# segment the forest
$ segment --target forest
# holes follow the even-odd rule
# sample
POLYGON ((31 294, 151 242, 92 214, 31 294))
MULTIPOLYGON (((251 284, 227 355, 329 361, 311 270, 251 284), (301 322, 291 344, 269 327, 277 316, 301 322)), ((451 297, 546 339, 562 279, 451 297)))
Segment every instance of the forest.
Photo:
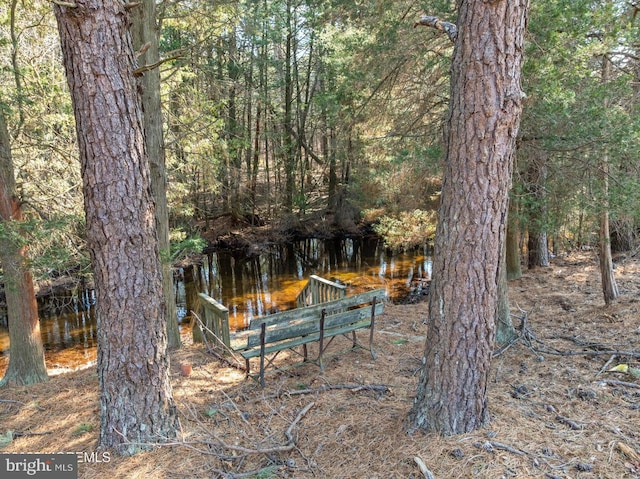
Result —
MULTIPOLYGON (((440 187, 443 129, 448 101, 452 42, 437 29, 414 28, 414 23, 427 11, 455 21, 455 5, 451 2, 304 2, 282 1, 246 2, 175 2, 158 4, 159 56, 169 219, 173 260, 216 237, 215 220, 225 216, 237 223, 277 225, 279 230, 331 234, 349 231, 362 222, 373 223, 393 248, 411 247, 431 237, 440 187)), ((510 220, 517 238, 529 238, 530 255, 539 236, 544 236, 554 253, 596 243, 599 215, 605 206, 609 211, 613 249, 632 250, 638 226, 638 106, 639 84, 637 7, 631 2, 552 2, 531 4, 523 70, 524 103, 511 195, 510 220)), ((50 3, 13 0, 1 7, 3 69, 1 99, 10 137, 17 188, 26 221, 32 268, 37 280, 90 274, 84 237, 84 217, 73 111, 64 73, 57 30, 50 3)))
MULTIPOLYGON (((491 362, 514 346, 538 355, 574 356, 539 339, 527 323, 533 310, 550 330, 554 316, 540 311, 530 293, 555 294, 564 280, 593 294, 593 284, 577 272, 583 264, 597 280, 597 293, 581 303, 590 318, 604 317, 637 331, 628 292, 637 290, 635 265, 640 227, 640 5, 633 1, 544 0, 539 2, 297 0, 228 1, 10 0, 0 7, 0 257, 11 347, 9 364, 0 387, 7 386, 7 418, 22 401, 18 388, 30 386, 50 398, 55 388, 36 384, 49 380, 39 333, 36 295, 57 285, 72 288, 90 284, 96 291, 98 359, 96 384, 74 385, 99 402, 97 418, 85 410, 79 436, 99 421, 99 433, 82 447, 112 448, 117 456, 133 456, 161 445, 185 447, 200 460, 204 445, 219 462, 209 470, 216 477, 312 477, 318 465, 292 434, 332 391, 370 392, 377 401, 391 396, 395 379, 403 391, 376 426, 396 417, 397 430, 453 436, 481 431, 493 421, 488 399, 511 412, 488 383, 501 372, 491 362), (389 252, 435 246, 429 304, 410 311, 391 307, 381 331, 403 339, 383 342, 382 350, 392 357, 396 346, 426 340, 425 352, 402 353, 397 364, 383 366, 385 384, 374 384, 377 376, 344 367, 323 385, 310 374, 284 376, 269 401, 294 388, 316 397, 284 425, 267 404, 252 418, 239 410, 261 399, 244 383, 225 389, 226 366, 201 362, 199 349, 184 349, 177 323, 173 282, 175 267, 199 260, 201 253, 225 249, 255 256, 267 245, 303 238, 380 236, 389 252), (206 402, 187 374, 176 378, 176 359, 203 366, 219 385, 210 392, 216 404, 201 412, 206 402), (257 437, 271 429, 264 419, 285 429, 286 444, 266 447, 257 437), (236 432, 243 421, 252 429, 246 447, 220 429, 223 415, 236 432), (182 422, 194 433, 194 443, 179 433, 182 422), (538 290, 533 276, 549 283, 549 291, 538 290), (214 436, 199 437, 206 423, 214 436), (296 450, 302 457, 277 458, 296 450)), ((473 446, 488 454, 498 450, 527 459, 526 466, 497 462, 501 470, 555 477, 553 470, 578 470, 582 477, 607 477, 640 470, 636 437, 617 432, 608 447, 626 458, 625 466, 592 476, 595 461, 564 450, 555 455, 491 440, 473 446), (564 467, 549 464, 566 458, 564 467)), ((619 344, 605 330, 584 328, 596 343, 558 333, 544 339, 564 340, 611 359, 598 370, 633 375, 638 354, 625 336, 619 344)), ((600 381, 599 386, 619 388, 610 393, 587 388, 569 393, 594 406, 605 399, 637 404, 628 392, 636 383, 600 381)), ((544 402, 555 422, 578 431, 585 426, 544 402)), ((332 441, 329 433, 314 449, 325 475, 332 460, 320 451, 332 441)), ((533 386, 504 384, 514 400, 528 398, 533 386)), ((567 313, 576 312, 576 298, 547 297, 567 313)), ((422 451, 411 454, 424 477, 433 477, 422 451)), ((460 460, 468 452, 447 442, 440 453, 460 460)), ((543 366, 521 361, 519 375, 530 369, 542 378, 543 366)), ((369 403, 355 405, 351 417, 364 421, 369 403)), ((335 438, 355 428, 337 422, 335 438)), ((530 417, 540 417, 539 403, 528 403, 530 417)), ((386 477, 391 469, 368 463, 386 477)), ((441 476, 447 467, 430 464, 441 476)))

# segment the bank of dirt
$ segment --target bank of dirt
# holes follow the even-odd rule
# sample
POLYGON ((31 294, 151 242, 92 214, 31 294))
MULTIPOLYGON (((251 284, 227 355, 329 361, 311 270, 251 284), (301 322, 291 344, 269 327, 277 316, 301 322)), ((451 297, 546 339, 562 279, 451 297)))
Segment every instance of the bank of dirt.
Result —
MULTIPOLYGON (((585 253, 554 259, 551 267, 525 272, 523 278, 510 283, 510 301, 516 327, 526 318, 525 336, 493 360, 489 393, 491 421, 486 429, 445 439, 434 434, 406 434, 405 423, 415 391, 426 332, 427 303, 388 306, 376 323, 375 342, 377 361, 365 349, 348 352, 328 360, 324 373, 311 364, 268 376, 265 389, 206 352, 205 347, 188 345, 172 355, 171 376, 181 421, 179 436, 173 443, 127 458, 96 454, 99 423, 96 372, 90 369, 56 375, 46 384, 0 390, 0 442, 3 452, 87 452, 91 461, 80 465, 80 478, 211 478, 215 477, 312 478, 424 478, 414 458, 420 458, 436 478, 640 478, 640 380, 632 376, 605 371, 622 362, 638 367, 640 330, 640 264, 632 258, 620 258, 615 274, 622 294, 616 305, 604 307, 595 256, 585 253), (180 374, 180 364, 189 362, 194 370, 188 378, 180 374)), ((280 355, 277 364, 290 364, 298 359, 280 355)), ((335 348, 348 346, 346 339, 335 348)))

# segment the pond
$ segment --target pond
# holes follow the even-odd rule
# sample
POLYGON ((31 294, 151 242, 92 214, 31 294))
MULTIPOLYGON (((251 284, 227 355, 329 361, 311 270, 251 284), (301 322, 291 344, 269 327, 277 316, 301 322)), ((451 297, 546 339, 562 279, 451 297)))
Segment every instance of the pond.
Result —
MULTIPOLYGON (((424 283, 419 280, 431 278, 431 258, 429 250, 425 248, 405 253, 391 253, 378 237, 363 238, 346 238, 331 240, 309 239, 269 246, 261 254, 248 257, 228 252, 211 253, 205 256, 202 263, 179 270, 175 281, 178 316, 184 334, 190 329, 192 311, 197 310, 197 292, 205 292, 229 308, 232 328, 242 329, 252 318, 295 307, 295 299, 312 273, 346 285, 348 295, 384 286, 392 301, 403 301, 412 295, 421 295, 424 283)), ((74 368, 95 360, 96 327, 94 314, 95 294, 91 289, 50 296, 39 300, 42 335, 49 369, 74 368)), ((9 344, 5 316, 0 322, 0 377, 5 369, 9 344)))

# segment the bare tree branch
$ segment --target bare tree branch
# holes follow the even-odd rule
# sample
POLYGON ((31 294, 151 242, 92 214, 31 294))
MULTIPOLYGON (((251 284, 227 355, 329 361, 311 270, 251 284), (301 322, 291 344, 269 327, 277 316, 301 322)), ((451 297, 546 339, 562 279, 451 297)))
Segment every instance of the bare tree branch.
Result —
POLYGON ((51 0, 51 2, 57 5, 62 7, 73 8, 77 8, 78 6, 76 3, 59 0, 51 0))
POLYGON ((431 27, 436 29, 442 31, 446 32, 449 38, 453 42, 455 42, 457 35, 457 27, 455 24, 441 20, 439 18, 432 16, 424 16, 414 24, 414 28, 419 25, 431 27))
POLYGON ((144 65, 134 70, 134 76, 139 76, 160 66, 165 63, 184 57, 184 49, 180 49, 173 52, 170 52, 168 57, 160 60, 152 64, 148 65, 144 65))

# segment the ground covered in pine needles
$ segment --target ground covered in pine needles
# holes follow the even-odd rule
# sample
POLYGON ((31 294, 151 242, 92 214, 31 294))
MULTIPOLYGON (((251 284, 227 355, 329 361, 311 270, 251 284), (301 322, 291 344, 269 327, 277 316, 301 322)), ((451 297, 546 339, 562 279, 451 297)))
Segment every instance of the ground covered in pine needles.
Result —
MULTIPOLYGON (((268 376, 265 389, 208 353, 204 347, 189 345, 172 355, 171 375, 181 423, 180 435, 173 442, 130 457, 118 457, 96 450, 99 425, 96 373, 92 368, 59 374, 46 384, 0 390, 0 452, 81 452, 80 478, 320 478, 446 478, 640 478, 640 379, 607 370, 622 362, 637 367, 640 356, 640 262, 633 258, 618 258, 616 276, 622 296, 614 306, 604 307, 595 256, 584 253, 554 259, 551 267, 525 272, 523 278, 510 283, 510 298, 515 325, 521 327, 522 338, 494 358, 489 394, 491 421, 486 429, 453 437, 405 432, 406 420, 415 391, 426 331, 427 303, 388 306, 377 322, 375 345, 378 356, 374 362, 366 350, 351 351, 328 360, 323 374, 313 363, 268 376), (189 376, 181 376, 180 365, 189 362, 193 369, 189 376), (415 458, 424 463, 422 471, 415 458)), ((278 357, 279 364, 291 364, 296 358, 278 357)))

